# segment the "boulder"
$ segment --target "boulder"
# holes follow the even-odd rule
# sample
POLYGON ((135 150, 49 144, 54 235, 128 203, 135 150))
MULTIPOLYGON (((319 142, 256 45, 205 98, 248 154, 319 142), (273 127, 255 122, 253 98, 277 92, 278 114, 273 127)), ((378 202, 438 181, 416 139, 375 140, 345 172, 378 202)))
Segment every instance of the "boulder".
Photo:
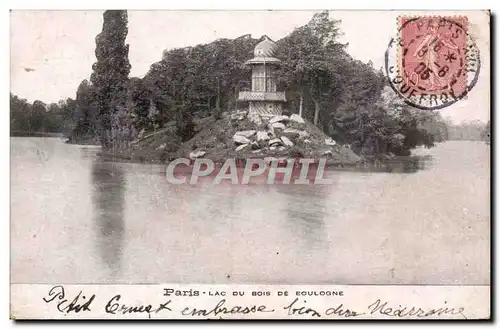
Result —
POLYGON ((282 141, 280 139, 276 138, 275 138, 271 140, 270 140, 268 144, 269 146, 278 145, 282 145, 282 141))
POLYGON ((262 131, 258 131, 257 134, 257 141, 265 140, 264 141, 271 139, 270 138, 268 132, 262 131))
POLYGON ((237 144, 248 144, 252 142, 247 138, 245 136, 239 135, 236 133, 233 137, 233 141, 237 144))
POLYGON ((292 114, 289 118, 290 120, 295 122, 299 124, 305 124, 305 123, 304 119, 300 116, 296 114, 292 114))
POLYGON ((278 146, 278 151, 284 151, 286 148, 284 146, 280 146, 279 148, 278 146))
POLYGON ((333 154, 334 153, 330 150, 325 150, 327 151, 322 152, 322 155, 327 156, 332 156, 333 154))
POLYGON ((250 113, 249 113, 247 117, 249 121, 250 121, 256 125, 260 125, 262 124, 262 120, 261 116, 257 113, 252 113, 254 112, 250 113))
POLYGON ((243 144, 239 146, 234 150, 238 152, 246 148, 249 144, 243 144))
POLYGON ((255 136, 256 130, 246 130, 244 131, 240 131, 236 132, 235 136, 236 135, 238 135, 243 136, 247 138, 249 138, 253 136, 254 134, 255 136))
POLYGON ((281 136, 281 139, 284 145, 287 146, 292 146, 294 145, 292 141, 288 138, 285 136, 281 136))
POLYGON ((253 150, 252 153, 255 153, 253 154, 258 153, 262 152, 262 150, 260 149, 256 150, 253 150))
POLYGON ((233 113, 230 117, 231 121, 235 122, 236 121, 240 121, 245 119, 245 115, 240 115, 236 113, 233 113))
POLYGON ((272 151, 276 150, 277 147, 275 146, 271 146, 268 148, 272 151))
POLYGON ((166 143, 160 145, 155 149, 158 150, 162 150, 166 148, 166 143))
POLYGON ((275 138, 276 135, 275 132, 274 128, 272 124, 267 124, 266 126, 266 130, 268 134, 269 137, 274 138, 275 138))
POLYGON ((194 151, 189 154, 190 159, 193 160, 200 157, 203 157, 206 153, 205 151, 197 150, 198 151, 194 151))
POLYGON ((265 148, 267 145, 267 141, 263 140, 261 140, 257 142, 259 146, 259 148, 265 148))
POLYGON ((282 130, 286 128, 286 127, 283 123, 279 122, 276 122, 272 124, 272 127, 275 129, 280 129, 282 130))
POLYGON ((310 135, 307 131, 303 130, 299 131, 299 138, 306 138, 310 136, 310 135))
POLYGON ((325 144, 329 146, 335 146, 336 144, 336 143, 333 139, 329 138, 328 138, 326 139, 325 140, 325 144))
POLYGON ((310 144, 311 142, 311 140, 307 139, 306 138, 303 142, 306 144, 310 144))
POLYGON ((272 117, 269 121, 269 123, 274 124, 272 123, 283 122, 287 122, 289 119, 289 117, 284 115, 279 115, 272 117))
POLYGON ((255 141, 250 144, 250 145, 253 151, 254 150, 260 149, 260 145, 256 142, 255 141))
POLYGON ((281 132, 281 134, 290 138, 295 138, 299 136, 300 136, 301 131, 297 129, 291 128, 287 128, 281 132))

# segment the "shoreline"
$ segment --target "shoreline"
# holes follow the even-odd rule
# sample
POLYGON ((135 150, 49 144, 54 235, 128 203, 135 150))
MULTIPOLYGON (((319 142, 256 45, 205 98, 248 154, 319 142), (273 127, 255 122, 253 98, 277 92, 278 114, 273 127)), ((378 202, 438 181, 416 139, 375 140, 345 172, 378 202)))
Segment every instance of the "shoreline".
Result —
MULTIPOLYGON (((409 166, 409 169, 418 169, 422 166, 422 162, 426 162, 433 157, 429 155, 420 155, 398 156, 389 157, 387 154, 383 160, 379 159, 373 160, 362 158, 362 160, 357 162, 341 161, 337 159, 330 159, 327 157, 318 157, 314 158, 300 157, 295 158, 283 156, 277 157, 270 156, 258 157, 256 156, 247 158, 241 157, 229 158, 219 158, 203 157, 202 159, 212 160, 218 169, 229 159, 235 159, 237 168, 245 168, 247 159, 260 159, 264 160, 270 158, 282 161, 281 164, 287 164, 283 161, 292 160, 296 161, 300 159, 312 159, 315 161, 310 166, 318 166, 320 159, 326 159, 325 165, 325 169, 350 170, 354 169, 377 170, 385 171, 399 165, 409 166)), ((128 163, 150 164, 163 165, 168 166, 173 161, 162 161, 159 159, 138 159, 142 156, 135 157, 128 154, 113 153, 101 151, 96 154, 104 161, 128 163)), ((182 157, 191 161, 189 167, 193 166, 195 160, 187 157, 182 157)))

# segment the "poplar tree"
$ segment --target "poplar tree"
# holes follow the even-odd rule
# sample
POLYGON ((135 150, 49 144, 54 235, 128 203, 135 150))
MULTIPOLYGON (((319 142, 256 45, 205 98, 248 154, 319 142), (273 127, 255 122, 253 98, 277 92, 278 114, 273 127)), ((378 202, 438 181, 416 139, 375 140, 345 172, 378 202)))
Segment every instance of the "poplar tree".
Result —
POLYGON ((91 81, 95 89, 98 112, 99 130, 99 134, 101 145, 105 148, 114 147, 118 141, 119 145, 125 139, 131 135, 130 130, 131 126, 127 124, 126 115, 126 102, 128 78, 131 66, 128 59, 129 47, 125 42, 128 31, 128 18, 126 10, 106 10, 103 15, 103 26, 102 31, 96 38, 96 48, 95 53, 97 60, 93 66, 93 72, 91 76, 91 81))

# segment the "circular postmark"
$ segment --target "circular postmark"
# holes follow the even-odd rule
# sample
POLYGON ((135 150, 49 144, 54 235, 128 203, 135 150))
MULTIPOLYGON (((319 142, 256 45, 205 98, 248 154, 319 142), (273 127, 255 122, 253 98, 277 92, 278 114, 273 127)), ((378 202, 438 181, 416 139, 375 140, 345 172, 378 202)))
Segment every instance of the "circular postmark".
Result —
POLYGON ((416 108, 430 110, 440 109, 451 105, 466 96, 475 85, 479 76, 480 64, 479 49, 467 31, 467 16, 448 17, 423 16, 424 17, 401 17, 397 36, 391 39, 385 55, 385 68, 387 77, 392 88, 406 103, 416 108))

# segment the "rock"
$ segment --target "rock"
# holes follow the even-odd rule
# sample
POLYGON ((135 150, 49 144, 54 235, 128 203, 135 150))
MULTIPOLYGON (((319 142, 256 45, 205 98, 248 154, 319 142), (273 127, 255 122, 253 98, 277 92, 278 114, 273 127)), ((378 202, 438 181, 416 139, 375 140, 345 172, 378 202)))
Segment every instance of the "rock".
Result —
POLYGON ((246 116, 248 113, 248 111, 244 110, 237 110, 236 113, 237 115, 242 116, 240 115, 246 116))
POLYGON ((300 130, 292 128, 287 128, 281 132, 281 134, 290 138, 294 138, 299 136, 301 132, 300 130))
POLYGON ((269 120, 269 124, 270 123, 272 124, 277 122, 288 121, 289 119, 289 117, 284 115, 278 115, 273 117, 269 120))
POLYGON ((273 127, 275 129, 280 129, 282 130, 286 128, 286 127, 283 123, 279 122, 275 122, 274 124, 273 122, 271 127, 273 127))
POLYGON ((253 153, 256 154, 254 153, 259 153, 263 150, 260 149, 252 151, 252 153, 253 153))
POLYGON ((189 154, 190 159, 193 160, 200 157, 204 156, 206 153, 205 151, 197 150, 199 151, 194 151, 189 154))
POLYGON ((278 147, 279 152, 280 151, 284 151, 286 148, 283 146, 279 146, 281 147, 278 147))
POLYGON ((239 121, 244 120, 246 116, 245 115, 241 115, 236 113, 233 113, 230 117, 231 121, 239 121))
POLYGON ((268 148, 272 151, 276 150, 277 147, 275 146, 271 146, 268 148))
POLYGON ((292 114, 289 118, 290 118, 290 120, 300 124, 305 124, 305 123, 304 119, 300 116, 296 114, 292 114))
POLYGON ((250 144, 243 144, 239 146, 234 150, 238 152, 242 150, 248 146, 250 144))
POLYGON ((326 156, 331 155, 329 156, 333 155, 332 151, 331 150, 327 150, 323 152, 322 155, 328 155, 326 156))
POLYGON ((270 140, 268 144, 269 146, 278 145, 282 145, 282 141, 280 139, 276 138, 271 140, 270 140))
POLYGON ((328 138, 326 139, 325 140, 325 144, 331 146, 335 146, 336 144, 336 143, 333 139, 329 138, 328 138))
POLYGON ((258 131, 257 134, 257 141, 265 140, 264 141, 271 139, 270 138, 268 132, 262 131, 258 131))
POLYGON ((261 140, 257 142, 259 146, 259 148, 265 148, 267 144, 268 143, 264 140, 261 140))
POLYGON ((254 141, 255 142, 250 143, 252 144, 250 145, 253 150, 256 150, 260 148, 259 144, 258 143, 254 141))
POLYGON ((245 137, 248 138, 252 137, 254 134, 255 136, 256 130, 247 130, 245 131, 240 131, 236 132, 235 136, 236 135, 240 135, 245 137))
POLYGON ((285 136, 281 136, 281 139, 284 145, 287 146, 292 146, 294 145, 292 141, 288 138, 285 136))
POLYGON ((310 144, 311 142, 311 140, 307 139, 306 138, 303 142, 307 144, 310 144))
POLYGON ((268 134, 269 137, 271 138, 275 138, 276 136, 274 128, 271 123, 266 125, 266 130, 268 134))
POLYGON ((237 144, 248 144, 252 142, 247 138, 241 135, 239 135, 236 133, 233 137, 233 141, 237 144))
POLYGON ((299 130, 299 138, 305 138, 310 136, 310 134, 306 131, 305 130, 301 130, 300 132, 299 130))
POLYGON ((155 149, 158 150, 162 150, 166 148, 166 143, 160 145, 155 149))
POLYGON ((262 124, 262 120, 261 116, 257 113, 253 113, 248 114, 247 118, 256 125, 260 125, 262 124))

